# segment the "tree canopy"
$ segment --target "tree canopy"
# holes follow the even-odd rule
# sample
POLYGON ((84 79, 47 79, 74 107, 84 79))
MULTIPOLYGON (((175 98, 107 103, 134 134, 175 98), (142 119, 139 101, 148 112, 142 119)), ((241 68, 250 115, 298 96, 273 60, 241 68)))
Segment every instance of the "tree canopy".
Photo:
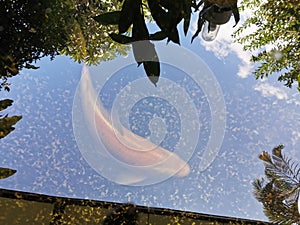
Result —
POLYGON ((286 86, 291 87, 294 82, 298 82, 298 90, 300 91, 300 17, 300 0, 268 0, 264 1, 254 0, 243 0, 241 3, 241 10, 250 9, 252 14, 234 34, 236 41, 244 45, 244 49, 252 51, 256 50, 259 54, 253 54, 252 58, 252 62, 258 62, 259 64, 253 74, 258 78, 266 77, 274 73, 279 74, 278 80, 285 82, 286 86), (258 29, 246 34, 246 30, 254 25, 258 29), (269 49, 265 47, 269 45, 269 49))
MULTIPOLYGON (((202 3, 233 10, 236 6, 236 0, 185 0, 181 1, 161 0, 122 0, 114 1, 108 0, 104 1, 98 0, 55 0, 51 1, 35 0, 0 1, 0 77, 1 81, 0 86, 9 90, 7 78, 14 76, 23 68, 35 68, 34 63, 43 56, 49 56, 53 58, 59 54, 65 54, 71 56, 75 61, 93 64, 114 58, 118 53, 123 54, 128 47, 120 44, 128 44, 134 41, 147 40, 147 48, 152 53, 153 63, 141 60, 144 56, 136 56, 140 59, 139 64, 143 64, 148 76, 153 77, 152 82, 156 84, 159 74, 158 57, 153 46, 151 45, 150 40, 167 40, 179 44, 178 24, 183 20, 183 30, 186 35, 190 25, 191 14, 200 7, 202 3), (153 34, 149 33, 144 18, 152 18, 161 30, 153 34)), ((253 53, 252 61, 259 63, 254 73, 257 78, 266 77, 274 73, 279 74, 278 80, 285 82, 286 86, 291 87, 293 83, 298 81, 300 91, 300 65, 299 60, 300 52, 299 45, 300 29, 299 0, 278 0, 272 1, 242 0, 240 10, 248 9, 254 12, 233 35, 236 41, 244 45, 245 50, 258 51, 258 54, 253 53), (246 29, 254 25, 258 28, 251 33, 246 34, 246 29)), ((199 18, 205 14, 202 10, 199 14, 199 18)))
POLYGON ((22 68, 26 68, 37 69, 33 64, 42 57, 49 56, 53 59, 57 54, 65 54, 70 56, 75 60, 79 62, 85 62, 89 64, 94 64, 100 61, 112 59, 119 53, 124 54, 126 47, 121 46, 117 43, 110 40, 108 33, 116 30, 116 28, 109 26, 101 26, 93 20, 93 17, 108 10, 114 10, 118 8, 112 1, 84 0, 55 0, 51 1, 35 0, 17 0, 13 1, 0 1, 0 79, 2 79, 1 87, 9 90, 7 78, 17 75, 22 68))
MULTIPOLYGON (((258 67, 254 72, 255 78, 261 78, 266 77, 274 73, 279 74, 278 80, 285 82, 286 86, 291 87, 294 82, 298 82, 300 91, 300 65, 299 61, 300 51, 300 19, 299 0, 277 0, 273 1, 243 0, 240 4, 240 10, 250 9, 253 13, 233 35, 236 41, 244 45, 244 50, 258 51, 258 54, 253 54, 251 61, 258 63, 258 67), (258 28, 254 32, 246 34, 245 30, 254 25, 258 28)), ((105 14, 106 18, 102 17, 95 18, 102 24, 118 24, 119 34, 111 34, 112 39, 120 43, 126 44, 133 41, 139 40, 148 36, 148 40, 161 40, 167 38, 167 40, 179 44, 180 42, 177 25, 183 20, 183 26, 185 35, 189 28, 191 13, 199 8, 202 3, 214 5, 223 8, 230 7, 233 11, 236 4, 237 0, 229 0, 225 1, 219 0, 205 0, 201 1, 191 0, 180 1, 158 0, 150 0, 144 1, 148 4, 142 4, 142 0, 124 0, 121 11, 116 11, 110 14, 105 14), (137 14, 146 9, 151 13, 151 16, 161 30, 154 34, 148 34, 145 25, 140 24, 139 30, 144 31, 144 35, 138 38, 133 36, 129 37, 122 34, 133 24, 133 28, 138 26, 135 19, 137 14)), ((199 19, 205 12, 201 11, 199 15, 199 19)), ((149 70, 147 74, 155 74, 155 73, 149 70)))

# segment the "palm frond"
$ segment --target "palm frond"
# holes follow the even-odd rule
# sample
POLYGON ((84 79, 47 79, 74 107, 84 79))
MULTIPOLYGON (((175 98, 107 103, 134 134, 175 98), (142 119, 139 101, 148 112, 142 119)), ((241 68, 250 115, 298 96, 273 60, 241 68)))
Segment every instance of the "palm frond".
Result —
POLYGON ((265 173, 268 179, 273 180, 275 186, 283 191, 286 191, 298 188, 300 187, 300 169, 299 165, 294 162, 293 160, 286 157, 282 155, 281 151, 282 151, 283 147, 284 146, 280 145, 272 150, 272 157, 269 158, 272 160, 263 160, 265 164, 265 173))
POLYGON ((265 214, 272 223, 285 225, 286 224, 300 224, 300 217, 298 209, 298 204, 300 189, 300 166, 290 158, 286 157, 282 154, 283 145, 279 145, 272 150, 272 155, 265 151, 264 150, 259 157, 263 162, 265 166, 265 174, 267 179, 256 179, 252 184, 254 188, 253 192, 257 200, 263 204, 265 214))

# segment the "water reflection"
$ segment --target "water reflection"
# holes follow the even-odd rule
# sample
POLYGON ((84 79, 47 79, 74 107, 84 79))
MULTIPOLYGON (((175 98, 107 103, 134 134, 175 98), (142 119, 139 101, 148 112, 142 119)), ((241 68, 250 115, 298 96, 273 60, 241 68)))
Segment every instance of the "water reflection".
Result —
MULTIPOLYGON (((4 117, 2 114, 0 114, 0 139, 5 137, 6 136, 16 128, 12 127, 23 117, 21 116, 8 116, 7 113, 4 117)), ((14 100, 7 99, 3 99, 5 100, 0 100, 0 113, 7 108, 12 105, 13 101, 14 100)))
POLYGON ((278 224, 299 224, 300 220, 299 198, 300 188, 300 167, 294 160, 282 154, 283 145, 279 145, 272 150, 272 155, 264 151, 259 157, 264 162, 265 168, 265 175, 268 180, 258 179, 253 182, 254 188, 254 193, 257 200, 263 204, 265 213, 271 222, 278 224))
MULTIPOLYGON (((16 128, 12 127, 23 117, 21 116, 8 116, 7 113, 4 117, 2 114, 4 112, 1 112, 13 104, 13 100, 7 99, 3 99, 5 100, 0 100, 0 139, 4 138, 6 136, 16 128)), ((4 168, 0 167, 0 179, 4 179, 9 177, 16 173, 18 171, 8 168, 4 168)), ((0 145, 1 147, 1 143, 0 145)))
MULTIPOLYGON (((250 182, 259 172, 255 159, 256 149, 266 148, 278 140, 291 146, 295 146, 299 143, 298 132, 295 128, 299 127, 299 112, 297 96, 261 83, 262 96, 253 90, 254 82, 250 79, 237 79, 234 75, 237 61, 232 57, 229 65, 214 58, 198 46, 193 45, 201 57, 205 58, 216 74, 224 92, 227 110, 226 138, 214 164, 203 173, 199 167, 199 159, 203 160, 202 150, 208 141, 212 122, 210 114, 220 115, 220 107, 210 109, 206 94, 191 86, 191 82, 183 78, 176 81, 184 86, 185 90, 197 100, 197 110, 201 111, 201 140, 197 146, 197 151, 189 162, 191 169, 189 176, 179 180, 171 179, 160 185, 140 189, 121 186, 108 182, 92 170, 82 158, 72 135, 72 121, 70 113, 76 85, 79 81, 82 65, 73 64, 65 58, 59 56, 50 64, 45 62, 59 54, 68 54, 78 62, 95 63, 102 60, 112 59, 118 53, 125 53, 126 45, 119 45, 112 40, 129 43, 133 40, 119 35, 117 27, 100 25, 93 18, 99 14, 121 9, 107 1, 70 1, 47 2, 41 1, 11 1, 10 4, 0 3, 0 60, 2 87, 9 90, 7 79, 21 71, 25 79, 15 80, 16 88, 11 93, 17 101, 17 110, 21 111, 23 116, 22 122, 17 126, 21 131, 16 131, 6 137, 1 144, 1 159, 18 167, 18 173, 14 175, 15 179, 5 179, 3 184, 10 189, 29 190, 35 192, 109 200, 126 202, 130 200, 143 205, 160 206, 243 217, 265 219, 249 194, 250 182), (51 56, 38 64, 34 62, 44 56, 51 56), (25 68, 35 69, 40 66, 38 72, 31 70, 21 70, 25 68), (25 76, 29 73, 36 74, 40 76, 25 76), (109 37, 108 32, 114 32, 109 37)), ((280 5, 272 8, 275 16, 280 10, 285 20, 290 22, 269 32, 287 30, 288 34, 283 32, 280 36, 291 42, 292 46, 280 46, 268 52, 267 58, 254 58, 254 61, 267 60, 275 70, 291 65, 292 72, 283 76, 281 80, 288 80, 287 86, 298 79, 297 36, 297 4, 280 5)), ((169 20, 166 8, 173 9, 171 5, 159 6, 160 13, 154 14, 162 30, 149 35, 151 41, 166 39, 178 43, 177 19, 169 20), (171 21, 170 27, 166 22, 171 21), (167 37, 165 31, 169 32, 167 37)), ((145 31, 143 22, 139 16, 134 31, 137 38, 144 38, 145 31)), ((269 4, 256 11, 260 15, 255 19, 258 25, 265 27, 260 21, 268 10, 263 11, 273 4, 269 4)), ((186 34, 190 18, 186 7, 183 17, 184 33, 186 34)), ((118 77, 122 86, 123 82, 134 74, 133 70, 126 74, 118 77)), ((171 77, 176 80, 177 71, 167 71, 161 78, 171 77)), ((144 56, 137 55, 137 62, 146 65, 144 56)), ((278 17, 270 15, 269 25, 278 25, 274 21, 278 17)), ((257 40, 254 35, 254 45, 258 40, 260 47, 265 45, 264 39, 257 40)), ((13 174, 14 170, 4 168, 4 174, 13 174)), ((153 72, 150 65, 150 75, 157 74, 158 68, 153 72)), ((263 72, 270 68, 264 63, 263 72)), ((152 1, 154 8, 158 7, 156 1, 152 1)), ((269 29, 260 29, 268 33, 269 29)), ((292 200, 293 213, 295 203, 292 200)), ((130 34, 130 27, 125 35, 130 34)), ((149 57, 156 59, 155 54, 149 57)), ((181 7, 181 3, 173 8, 181 7)), ((143 12, 147 14, 147 6, 143 12)))
MULTIPOLYGON (((88 68, 84 67, 82 74, 80 88, 80 101, 82 105, 80 112, 84 111, 85 120, 78 119, 79 115, 77 113, 73 114, 75 123, 74 129, 77 134, 79 145, 82 145, 81 150, 86 158, 96 158, 101 164, 99 169, 99 163, 91 165, 102 174, 104 169, 105 177, 117 183, 131 185, 152 184, 151 181, 155 182, 163 180, 175 175, 179 177, 187 176, 190 172, 190 168, 184 160, 174 152, 169 151, 160 146, 160 143, 155 144, 142 136, 136 134, 122 125, 119 120, 110 116, 114 113, 108 113, 99 100, 92 82, 90 73, 88 68), (90 135, 93 139, 82 134, 85 125, 90 132, 90 135), (90 149, 87 143, 94 143, 90 149), (88 141, 83 141, 86 137, 88 141)), ((148 115, 152 110, 147 110, 148 115)), ((117 117, 120 117, 118 112, 117 117)))
POLYGON ((71 56, 76 62, 85 62, 89 64, 95 64, 101 61, 109 60, 113 58, 117 55, 126 53, 126 46, 122 46, 111 40, 107 33, 116 32, 116 28, 109 26, 100 26, 92 17, 106 11, 119 9, 118 5, 108 1, 91 1, 59 0, 52 2, 47 2, 42 0, 26 1, 16 1, 0 1, 0 77, 2 80, 0 87, 8 88, 9 84, 7 79, 18 74, 22 68, 37 69, 35 62, 45 56, 49 56, 52 59, 59 54, 63 54, 71 56))
POLYGON ((132 204, 122 204, 124 205, 120 205, 114 208, 113 211, 108 214, 104 220, 102 224, 105 225, 116 225, 120 224, 127 225, 138 225, 138 210, 136 206, 132 204))

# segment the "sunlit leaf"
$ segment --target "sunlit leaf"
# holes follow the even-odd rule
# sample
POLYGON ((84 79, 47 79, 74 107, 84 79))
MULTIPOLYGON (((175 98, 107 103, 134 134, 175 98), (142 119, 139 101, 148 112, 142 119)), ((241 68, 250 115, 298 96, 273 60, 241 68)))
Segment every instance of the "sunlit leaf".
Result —
POLYGON ((3 138, 9 134, 9 133, 15 129, 13 126, 14 125, 23 117, 21 116, 10 116, 12 117, 5 116, 4 118, 0 118, 0 139, 3 138))
POLYGON ((272 163, 271 157, 270 156, 268 152, 264 151, 259 155, 259 157, 260 159, 266 162, 271 163, 272 163))
MULTIPOLYGON (((298 76, 300 73, 299 55, 300 47, 299 43, 300 31, 299 27, 300 23, 299 16, 299 1, 292 0, 278 1, 280 0, 270 1, 246 0, 242 0, 240 3, 240 9, 253 11, 252 15, 246 19, 243 23, 233 34, 235 41, 241 43, 246 51, 252 51, 254 61, 259 63, 254 72, 254 76, 257 78, 263 78, 273 74, 278 76, 278 81, 283 81, 285 86, 292 87, 293 82, 298 82, 298 87, 300 87, 298 76), (265 46, 269 46, 269 45, 276 49, 279 54, 276 55, 272 54, 274 49, 265 49, 265 46), (255 24, 255 29, 249 29, 249 28, 255 24)), ((235 15, 236 22, 239 18, 238 14, 233 11, 235 15)))
POLYGON ((14 100, 7 99, 3 99, 5 100, 0 100, 0 111, 1 111, 12 105, 13 101, 14 100))
POLYGON ((16 173, 17 171, 12 169, 6 168, 0 168, 0 179, 4 179, 9 177, 16 173))

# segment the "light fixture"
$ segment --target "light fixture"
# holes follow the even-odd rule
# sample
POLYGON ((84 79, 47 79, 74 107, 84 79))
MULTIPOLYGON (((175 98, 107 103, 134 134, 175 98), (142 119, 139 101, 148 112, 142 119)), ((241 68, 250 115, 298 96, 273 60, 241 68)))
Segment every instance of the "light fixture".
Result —
POLYGON ((206 41, 211 41, 215 40, 215 39, 217 36, 218 32, 220 28, 220 25, 216 24, 206 21, 205 20, 204 25, 202 32, 202 38, 206 41))

